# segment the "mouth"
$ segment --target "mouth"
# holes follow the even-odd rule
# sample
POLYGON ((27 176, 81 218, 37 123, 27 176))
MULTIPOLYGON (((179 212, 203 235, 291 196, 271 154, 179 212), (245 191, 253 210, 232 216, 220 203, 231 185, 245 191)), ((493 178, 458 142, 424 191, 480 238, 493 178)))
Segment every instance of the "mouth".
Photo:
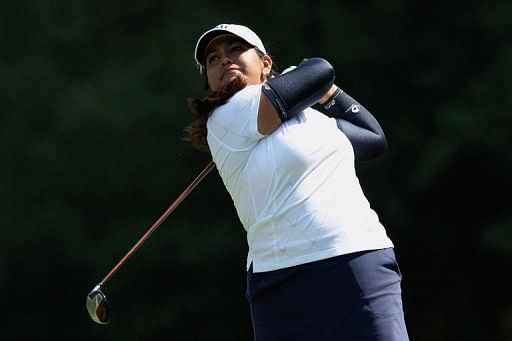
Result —
POLYGON ((230 68, 226 70, 222 73, 222 75, 221 79, 222 78, 225 76, 230 76, 238 72, 240 72, 240 70, 235 68, 230 68))

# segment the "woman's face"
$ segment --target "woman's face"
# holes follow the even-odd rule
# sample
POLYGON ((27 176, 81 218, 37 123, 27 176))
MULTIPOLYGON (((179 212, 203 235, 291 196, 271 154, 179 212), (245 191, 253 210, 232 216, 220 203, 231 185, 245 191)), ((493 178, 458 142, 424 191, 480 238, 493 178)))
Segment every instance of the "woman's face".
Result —
POLYGON ((212 40, 206 50, 205 67, 210 89, 214 91, 224 87, 233 80, 240 74, 244 76, 248 85, 263 83, 271 70, 272 62, 269 56, 260 56, 256 49, 237 37, 232 35, 221 36, 212 40))

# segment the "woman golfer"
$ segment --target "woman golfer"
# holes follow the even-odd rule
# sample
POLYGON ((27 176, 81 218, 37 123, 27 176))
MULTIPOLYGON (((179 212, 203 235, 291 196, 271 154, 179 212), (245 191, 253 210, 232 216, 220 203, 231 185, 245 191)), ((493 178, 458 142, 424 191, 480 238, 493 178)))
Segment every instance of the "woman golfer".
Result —
POLYGON ((249 249, 247 260, 247 297, 250 304, 255 340, 408 340, 401 299, 401 276, 395 257, 392 243, 364 195, 355 172, 354 160, 371 160, 387 149, 385 136, 375 118, 362 106, 334 84, 335 72, 326 60, 319 58, 304 59, 297 67, 280 75, 272 72, 272 60, 258 36, 244 25, 223 24, 207 31, 198 40, 195 51, 196 62, 206 76, 207 97, 188 101, 192 110, 199 118, 186 129, 192 142, 209 150, 246 231, 249 249))

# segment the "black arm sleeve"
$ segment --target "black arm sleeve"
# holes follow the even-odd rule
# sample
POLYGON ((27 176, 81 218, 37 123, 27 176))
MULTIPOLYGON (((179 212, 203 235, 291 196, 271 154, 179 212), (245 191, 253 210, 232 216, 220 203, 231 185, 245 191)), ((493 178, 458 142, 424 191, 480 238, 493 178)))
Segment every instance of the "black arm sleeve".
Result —
POLYGON ((294 70, 271 79, 262 85, 262 91, 269 99, 277 111, 280 117, 283 122, 316 103, 325 95, 332 85, 334 81, 335 75, 333 67, 325 60, 321 58, 311 58, 303 61, 294 70))
POLYGON ((353 147, 356 161, 369 161, 381 155, 387 150, 388 146, 387 140, 383 131, 380 125, 373 115, 365 108, 342 90, 338 88, 328 101, 320 108, 328 116, 336 118, 337 125, 349 139, 353 147))

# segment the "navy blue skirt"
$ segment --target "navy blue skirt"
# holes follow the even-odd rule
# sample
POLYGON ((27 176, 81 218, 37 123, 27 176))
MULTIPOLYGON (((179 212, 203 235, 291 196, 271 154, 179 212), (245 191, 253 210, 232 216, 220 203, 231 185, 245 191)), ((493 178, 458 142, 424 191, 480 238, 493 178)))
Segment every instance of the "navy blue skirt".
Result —
POLYGON ((392 248, 378 250, 366 251, 349 254, 269 272, 253 273, 251 266, 247 276, 247 297, 250 304, 254 333, 254 340, 260 341, 275 340, 314 341, 333 340, 342 340, 355 341, 359 340, 400 341, 408 340, 401 298, 401 274, 392 248))

